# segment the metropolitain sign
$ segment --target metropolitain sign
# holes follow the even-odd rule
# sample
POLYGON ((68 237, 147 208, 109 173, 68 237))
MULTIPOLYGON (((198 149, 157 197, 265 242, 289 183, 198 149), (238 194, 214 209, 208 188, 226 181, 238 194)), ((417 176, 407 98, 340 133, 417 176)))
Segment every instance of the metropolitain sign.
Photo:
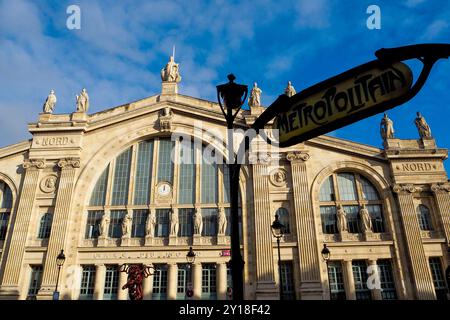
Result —
POLYGON ((367 117, 394 107, 399 104, 400 99, 410 90, 413 80, 412 72, 407 65, 401 62, 397 62, 386 64, 378 60, 374 60, 324 81, 293 96, 279 111, 274 122, 274 128, 279 130, 279 141, 280 147, 286 147, 334 130, 367 117))

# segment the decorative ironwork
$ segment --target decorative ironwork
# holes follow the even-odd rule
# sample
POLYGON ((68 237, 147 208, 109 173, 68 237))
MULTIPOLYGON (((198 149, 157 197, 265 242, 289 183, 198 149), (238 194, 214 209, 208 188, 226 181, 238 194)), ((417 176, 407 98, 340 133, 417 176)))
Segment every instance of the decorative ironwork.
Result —
POLYGON ((119 269, 120 272, 125 272, 128 276, 126 284, 122 286, 122 290, 128 289, 128 292, 130 300, 143 300, 143 279, 149 277, 147 276, 153 275, 152 268, 154 271, 154 266, 149 266, 142 264, 122 264, 119 269))

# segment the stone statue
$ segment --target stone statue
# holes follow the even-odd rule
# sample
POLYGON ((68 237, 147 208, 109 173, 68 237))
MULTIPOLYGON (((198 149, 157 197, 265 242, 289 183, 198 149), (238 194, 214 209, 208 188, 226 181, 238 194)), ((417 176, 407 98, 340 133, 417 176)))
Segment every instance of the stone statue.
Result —
POLYGON ((341 205, 338 206, 337 215, 337 225, 339 232, 347 231, 347 222, 345 210, 343 209, 341 205))
POLYGON ((288 81, 287 87, 285 89, 284 94, 288 96, 289 97, 291 97, 296 94, 296 91, 294 87, 292 86, 291 81, 288 81))
POLYGON ((179 226, 179 222, 178 213, 177 213, 172 209, 171 208, 170 221, 170 235, 172 236, 176 236, 178 233, 179 226))
POLYGON ((154 236, 154 234, 156 223, 156 216, 154 211, 152 210, 150 210, 147 220, 146 229, 146 235, 152 237, 154 236))
POLYGON ((166 65, 161 71, 161 77, 162 81, 173 82, 179 82, 181 81, 181 77, 179 73, 179 64, 175 63, 174 58, 175 57, 171 56, 169 61, 166 65))
POLYGON ((85 88, 83 88, 80 94, 81 95, 76 95, 76 104, 77 108, 76 111, 79 112, 87 112, 89 108, 89 97, 85 88))
POLYGON ((248 100, 248 105, 252 108, 256 108, 261 106, 261 95, 262 91, 261 89, 257 87, 257 83, 255 82, 250 94, 250 96, 248 100))
POLYGON ((195 208, 194 217, 194 234, 200 235, 202 233, 202 229, 203 225, 202 216, 200 210, 196 209, 195 208))
POLYGON ((104 213, 101 220, 100 225, 100 236, 105 237, 107 236, 108 229, 110 220, 109 215, 110 214, 104 213))
POLYGON ((224 208, 219 208, 218 215, 218 234, 220 235, 224 235, 226 231, 227 225, 227 221, 225 212, 224 208))
POLYGON ((54 90, 51 90, 44 104, 43 108, 43 112, 46 113, 53 113, 57 100, 57 99, 54 93, 55 93, 54 90))
POLYGON ((285 173, 282 171, 277 171, 274 176, 275 177, 275 181, 278 183, 280 183, 285 182, 286 178, 285 173))
POLYGON ((164 107, 166 108, 162 109, 162 111, 161 115, 164 117, 168 117, 172 115, 172 112, 170 107, 164 107))
POLYGON ((360 217, 361 224, 362 230, 366 232, 368 231, 372 231, 372 222, 368 211, 365 204, 363 204, 361 208, 359 213, 360 217))
POLYGON ((392 120, 388 118, 387 114, 385 113, 383 118, 380 124, 380 133, 384 141, 386 141, 386 139, 394 138, 394 133, 393 122, 392 120))
POLYGON ((127 212, 127 213, 123 219, 122 222, 121 226, 122 228, 122 237, 130 237, 131 233, 132 222, 132 218, 130 214, 130 213, 127 212))
POLYGON ((417 117, 415 120, 415 124, 419 132, 420 139, 421 138, 427 138, 431 137, 431 130, 429 126, 424 118, 419 111, 418 113, 417 111, 417 117))

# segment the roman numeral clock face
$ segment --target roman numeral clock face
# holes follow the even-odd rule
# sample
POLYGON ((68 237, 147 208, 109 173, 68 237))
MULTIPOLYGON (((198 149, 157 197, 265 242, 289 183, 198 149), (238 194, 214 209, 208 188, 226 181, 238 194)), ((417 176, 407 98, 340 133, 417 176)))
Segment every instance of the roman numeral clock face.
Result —
POLYGON ((158 184, 157 189, 158 195, 163 196, 167 196, 169 195, 171 191, 171 187, 170 183, 166 182, 162 182, 158 184))

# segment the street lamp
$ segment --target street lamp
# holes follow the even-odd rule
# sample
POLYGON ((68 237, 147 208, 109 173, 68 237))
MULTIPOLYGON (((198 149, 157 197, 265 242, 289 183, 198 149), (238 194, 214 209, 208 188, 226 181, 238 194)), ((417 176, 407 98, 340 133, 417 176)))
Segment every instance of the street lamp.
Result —
POLYGON ((187 287, 188 287, 186 291, 186 296, 190 298, 191 297, 193 296, 192 283, 192 265, 195 261, 196 254, 195 253, 192 248, 193 247, 190 247, 188 252, 186 255, 186 259, 188 263, 189 269, 189 281, 187 287))
POLYGON ((331 254, 326 244, 325 243, 321 252, 322 257, 326 263, 327 269, 327 276, 329 288, 330 301, 332 299, 331 288, 329 273, 329 269, 328 265, 330 258, 331 254))
POLYGON ((53 295, 53 300, 59 300, 59 295, 58 288, 60 273, 61 268, 64 264, 66 258, 65 257, 64 252, 62 249, 61 251, 57 257, 56 259, 56 263, 58 267, 58 272, 56 285, 54 294, 53 295))
POLYGON ((275 219, 272 224, 271 227, 272 232, 273 236, 277 239, 278 257, 278 264, 279 280, 280 300, 283 300, 283 286, 281 278, 282 275, 281 270, 281 261, 280 244, 280 240, 283 236, 283 231, 285 227, 279 220, 279 215, 275 213, 275 219))
POLYGON ((217 96, 220 107, 227 123, 228 151, 229 158, 230 196, 231 239, 231 262, 233 289, 233 299, 237 301, 243 300, 243 288, 244 284, 243 279, 243 270, 244 262, 242 258, 240 247, 239 228, 238 203, 239 175, 240 167, 237 163, 234 153, 233 138, 233 125, 236 117, 247 97, 248 91, 248 86, 234 83, 236 78, 233 74, 227 75, 228 83, 217 86, 217 96))

